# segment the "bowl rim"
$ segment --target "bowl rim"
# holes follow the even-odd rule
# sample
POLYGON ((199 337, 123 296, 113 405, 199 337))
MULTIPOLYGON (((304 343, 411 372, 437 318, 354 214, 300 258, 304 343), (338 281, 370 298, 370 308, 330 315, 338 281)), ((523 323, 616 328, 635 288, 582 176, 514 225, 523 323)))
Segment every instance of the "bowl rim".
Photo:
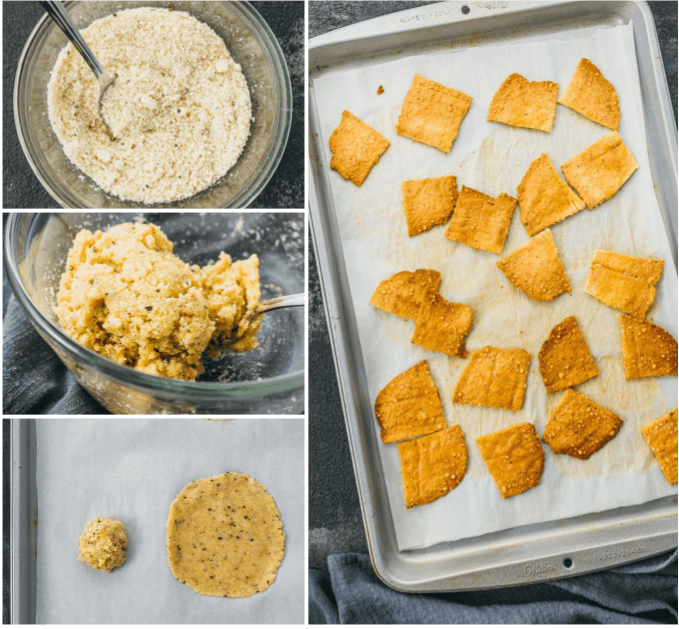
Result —
MULTIPOLYGON (((239 191, 229 204, 220 206, 220 209, 245 209, 259 196, 278 169, 286 149, 291 131, 293 106, 292 85, 288 66, 278 40, 267 23, 248 0, 222 0, 225 4, 229 4, 259 26, 262 35, 266 35, 264 50, 274 76, 278 79, 281 104, 279 111, 279 122, 273 133, 274 137, 265 161, 265 167, 260 170, 249 188, 239 191)), ((13 89, 13 114, 16 132, 23 153, 32 171, 43 187, 62 209, 96 209, 67 203, 57 191, 49 184, 29 148, 21 121, 19 100, 25 68, 26 60, 34 45, 39 33, 44 29, 57 28, 45 12, 29 35, 23 48, 17 66, 13 89)), ((182 208, 182 204, 195 198, 213 186, 190 197, 169 203, 161 204, 135 204, 135 209, 161 209, 182 208)), ((90 0, 65 0, 63 4, 68 7, 76 2, 92 1, 90 0)), ((122 203, 116 196, 101 190, 110 198, 122 203)), ((94 186, 102 190, 92 179, 85 175, 94 186)), ((261 41, 258 32, 254 31, 254 35, 261 41)), ((109 209, 126 209, 113 207, 109 209)))
POLYGON ((148 374, 117 363, 85 347, 67 335, 37 307, 24 287, 11 244, 11 235, 16 232, 22 215, 48 214, 44 212, 31 213, 9 212, 5 226, 3 242, 5 268, 9 284, 16 299, 38 332, 42 332, 48 336, 57 344, 107 377, 136 389, 147 388, 158 390, 164 393, 214 399, 229 399, 233 398, 262 397, 276 393, 287 392, 304 386, 305 367, 290 373, 254 381, 234 382, 199 382, 182 380, 148 374))

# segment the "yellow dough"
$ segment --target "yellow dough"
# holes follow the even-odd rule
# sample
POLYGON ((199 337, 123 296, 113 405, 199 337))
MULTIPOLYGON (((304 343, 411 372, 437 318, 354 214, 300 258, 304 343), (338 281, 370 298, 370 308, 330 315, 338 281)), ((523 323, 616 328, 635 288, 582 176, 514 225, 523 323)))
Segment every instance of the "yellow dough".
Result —
POLYGON ((78 560, 95 569, 110 572, 124 563, 126 558, 127 538, 125 527, 121 522, 108 518, 101 518, 90 521, 79 541, 79 553, 78 560))
POLYGON ((167 524, 167 551, 170 568, 175 578, 203 595, 237 598, 250 596, 268 589, 275 579, 277 570, 284 556, 284 535, 278 509, 273 498, 262 485, 248 475, 231 472, 214 477, 191 482, 184 488, 171 504, 167 524))
POLYGON ((216 263, 202 268, 188 265, 173 254, 173 245, 159 227, 152 224, 124 223, 95 233, 83 229, 77 234, 69 254, 57 297, 56 315, 65 332, 82 345, 116 362, 149 374, 192 381, 205 371, 200 357, 206 349, 215 360, 233 338, 243 337, 228 347, 234 351, 247 351, 257 347, 256 334, 259 328, 259 318, 251 321, 249 316, 257 307, 260 296, 258 256, 233 263, 227 254, 221 253, 216 263))

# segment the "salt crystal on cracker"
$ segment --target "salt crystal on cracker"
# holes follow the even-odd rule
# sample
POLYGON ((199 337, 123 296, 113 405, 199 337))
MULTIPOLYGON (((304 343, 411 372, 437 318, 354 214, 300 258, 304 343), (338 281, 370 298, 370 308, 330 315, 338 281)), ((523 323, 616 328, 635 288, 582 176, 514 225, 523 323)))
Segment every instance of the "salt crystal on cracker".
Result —
POLYGON ((458 196, 456 176, 445 176, 443 177, 404 181, 401 185, 403 205, 409 236, 414 236, 429 230, 434 226, 446 224, 453 212, 458 196))
POLYGON ((512 425, 497 432, 481 436, 476 439, 476 443, 488 469, 504 499, 520 494, 538 485, 544 468, 544 452, 534 426, 529 423, 521 423, 512 425))
POLYGON ((677 341, 664 328, 627 315, 620 315, 622 334, 622 350, 625 375, 627 379, 657 376, 678 376, 677 362, 678 356, 677 341))
POLYGON ((445 234, 447 238, 457 241, 472 247, 498 254, 502 253, 516 203, 516 199, 503 193, 495 199, 476 190, 463 186, 457 201, 454 214, 445 234))
POLYGON ((607 305, 639 318, 643 319, 655 300, 656 292, 655 285, 659 282, 665 261, 658 259, 649 259, 630 256, 610 251, 597 250, 592 259, 585 292, 607 305))
POLYGON ((497 262, 497 266, 501 269, 511 283, 529 297, 537 301, 551 301, 561 294, 572 290, 564 268, 558 256, 558 252, 550 230, 546 229, 533 239, 504 258, 497 262))
POLYGON ((532 162, 517 189, 517 194, 521 220, 529 235, 533 236, 545 229, 586 208, 585 201, 579 198, 559 176, 548 155, 544 153, 532 162))
POLYGON ((576 68, 575 72, 561 97, 557 100, 561 104, 570 108, 591 120, 617 132, 620 120, 620 113, 618 97, 612 84, 605 79, 599 68, 586 58, 582 58, 576 68))
POLYGON ((470 106, 472 98, 461 92, 425 78, 416 74, 403 103, 396 129, 398 134, 437 148, 447 153, 451 150, 452 145, 458 134, 458 129, 470 106))
POLYGON ((553 409, 548 422, 543 433, 542 440, 547 443, 555 454, 565 454, 583 460, 587 459, 610 441, 618 432, 623 421, 613 412, 596 404, 586 396, 572 389, 567 389, 559 403, 553 409))
POLYGON ((438 390, 433 382, 427 363, 423 360, 394 378, 378 393, 375 404, 375 414, 381 429, 381 438, 384 443, 391 443, 409 438, 428 434, 446 428, 446 424, 438 390))
POLYGON ((645 426, 641 430, 660 466, 662 472, 670 485, 677 484, 678 478, 678 410, 675 409, 668 414, 645 426))
POLYGON ((436 292, 430 290, 424 297, 411 342, 427 349, 462 358, 466 357, 465 339, 471 328, 473 317, 473 311, 467 305, 459 303, 449 302, 436 292))
POLYGON ((398 273, 380 283, 370 299, 371 304, 382 310, 416 321, 420 312, 424 296, 428 290, 437 291, 440 283, 440 273, 434 270, 424 269, 419 269, 414 272, 404 271, 398 273))
POLYGON ((342 114, 340 125, 334 130, 329 139, 329 146, 332 153, 330 167, 338 172, 342 177, 351 181, 357 186, 361 186, 371 170, 379 161, 382 155, 391 144, 379 133, 346 110, 342 114))
POLYGON ((561 165, 562 170, 568 182, 585 202, 588 208, 592 209, 616 194, 638 167, 634 158, 623 142, 619 134, 614 131, 604 136, 582 152, 561 165))
POLYGON ((472 354, 455 387, 452 399, 454 403, 458 403, 508 409, 514 411, 519 411, 522 407, 531 355, 523 349, 504 349, 487 346, 472 354))
POLYGON ((454 425, 435 433, 398 444, 406 507, 410 508, 427 504, 447 494, 461 482, 466 472, 468 455, 464 435, 459 425, 454 425))
POLYGON ((538 355, 539 367, 547 392, 551 393, 574 386, 599 375, 599 371, 595 363, 588 346, 574 316, 570 316, 554 327, 551 331, 548 338, 543 344, 538 355))
POLYGON ((550 81, 536 82, 531 82, 519 74, 513 73, 505 80, 493 97, 489 109, 487 120, 502 123, 513 126, 551 132, 556 111, 558 84, 550 81))

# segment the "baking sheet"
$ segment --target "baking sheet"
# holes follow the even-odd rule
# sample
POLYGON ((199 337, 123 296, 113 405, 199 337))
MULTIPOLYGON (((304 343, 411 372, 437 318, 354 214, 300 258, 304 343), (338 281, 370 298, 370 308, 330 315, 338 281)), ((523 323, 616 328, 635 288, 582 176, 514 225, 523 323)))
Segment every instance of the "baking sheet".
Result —
POLYGON ((38 623, 174 623, 287 624, 304 623, 304 427, 301 419, 240 419, 216 422, 200 419, 37 419, 38 562, 36 619, 38 623), (279 509, 285 533, 285 556, 271 588, 250 598, 234 599, 203 596, 173 578, 168 565, 165 547, 165 526, 169 505, 182 488, 191 481, 228 471, 247 473, 263 484, 274 498, 279 509), (95 517, 112 517, 125 523, 129 540, 126 563, 110 573, 98 572, 77 561, 78 540, 88 522, 95 517))
MULTIPOLYGON (((371 398, 393 377, 423 358, 427 359, 442 397, 448 423, 461 423, 471 453, 466 480, 447 497, 407 512, 404 507, 397 448, 380 444, 380 457, 400 550, 420 548, 525 524, 543 522, 640 503, 677 492, 666 484, 638 429, 677 406, 676 379, 664 377, 625 382, 620 357, 619 313, 583 293, 590 261, 596 249, 611 249, 632 255, 664 258, 665 266, 656 301, 647 318, 677 335, 676 270, 653 189, 648 162, 641 95, 634 48, 632 23, 611 28, 593 28, 536 37, 519 44, 491 44, 459 52, 452 45, 421 55, 372 61, 315 78, 314 87, 321 123, 322 143, 329 164, 328 138, 346 108, 379 131, 393 144, 359 189, 332 172, 330 179, 371 398), (555 80, 563 91, 581 56, 591 59, 616 88, 621 104, 620 133, 641 167, 616 196, 592 211, 586 210, 551 228, 574 291, 546 304, 535 303, 511 287, 494 263, 501 258, 443 238, 444 226, 409 240, 401 210, 400 181, 455 173, 458 182, 495 196, 503 192, 513 195, 531 160, 546 151, 557 168, 609 131, 560 105, 551 135, 486 122, 487 109, 493 94, 509 73, 517 72, 532 80, 555 80), (540 487, 503 502, 473 443, 474 437, 520 421, 533 421, 541 434, 550 411, 563 394, 546 395, 538 370, 537 352, 553 326, 571 314, 576 315, 602 374, 577 389, 619 414, 625 422, 617 438, 586 462, 553 456, 547 447, 544 473, 540 487), (409 343, 414 324, 371 308, 368 301, 378 282, 399 270, 434 267, 442 272, 441 295, 471 305, 476 318, 466 346, 470 352, 489 344, 504 347, 524 347, 533 355, 524 405, 521 413, 451 404, 451 393, 466 361, 435 354, 409 343), (475 97, 449 155, 397 135, 395 129, 401 104, 415 72, 475 97), (381 84, 385 91, 380 97, 375 93, 381 84)), ((516 210, 503 255, 528 241, 516 210)))

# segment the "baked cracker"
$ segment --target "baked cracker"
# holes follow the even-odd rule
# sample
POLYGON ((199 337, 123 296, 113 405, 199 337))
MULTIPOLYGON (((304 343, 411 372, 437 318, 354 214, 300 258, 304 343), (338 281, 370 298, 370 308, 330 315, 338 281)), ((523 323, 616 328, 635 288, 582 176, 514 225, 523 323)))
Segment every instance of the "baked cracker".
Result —
POLYGON ((655 286, 659 282, 665 261, 658 259, 649 259, 630 256, 610 251, 596 250, 591 263, 585 292, 607 305, 639 318, 643 319, 655 300, 656 292, 655 286))
POLYGON ((445 233, 445 237, 473 247, 501 255, 517 200, 503 193, 495 199, 479 191, 463 186, 457 201, 452 219, 445 233))
POLYGON ((469 108, 473 98, 461 92, 430 80, 416 74, 404 100, 396 129, 398 134, 437 148, 446 153, 450 151, 453 143, 457 136, 459 127, 469 108))
POLYGON ((531 163, 517 189, 517 194, 521 220, 529 235, 533 236, 547 228, 582 210, 586 207, 585 203, 559 176, 548 155, 544 153, 531 163))
POLYGON ((622 343, 623 364, 626 378, 629 379, 656 376, 678 376, 678 371, 677 363, 678 357, 677 341, 664 328, 627 315, 621 315, 622 343))
POLYGON ((573 187, 585 202, 588 208, 592 209, 613 196, 623 185, 638 167, 634 158, 623 142, 619 134, 615 131, 604 136, 582 152, 561 165, 562 170, 569 185, 573 187))
POLYGON ((332 153, 330 167, 338 172, 342 177, 351 181, 357 186, 361 186, 371 170, 379 161, 382 155, 390 145, 390 142, 379 133, 346 110, 342 114, 342 118, 338 127, 334 130, 329 139, 329 146, 332 153))
POLYGON ((615 436, 622 424, 622 420, 613 412, 598 405, 584 395, 572 389, 567 389, 562 398, 552 411, 548 422, 543 433, 542 440, 547 443, 555 454, 565 454, 583 460, 588 459, 591 455, 599 450, 615 436))
POLYGON ((575 72, 561 97, 558 99, 558 103, 570 108, 591 120, 617 132, 620 120, 620 113, 618 97, 612 84, 606 80, 598 68, 588 59, 582 58, 576 68, 575 72))
POLYGON ((380 283, 370 299, 372 305, 385 311, 416 321, 420 312, 424 295, 430 290, 437 291, 440 284, 440 273, 434 270, 424 269, 419 269, 414 272, 406 271, 399 272, 380 283))
POLYGON ((595 363, 588 346, 574 316, 569 316, 552 329, 547 340, 543 343, 538 356, 540 372, 548 393, 559 391, 579 384, 599 375, 599 371, 595 363))
POLYGON ((427 349, 462 358, 466 357, 465 339, 471 328, 473 319, 473 312, 467 305, 448 301, 435 291, 430 290, 425 294, 417 320, 414 333, 411 342, 427 349))
POLYGON ((434 226, 446 224, 453 212, 458 196, 456 176, 445 176, 443 177, 404 181, 401 185, 403 205, 409 236, 415 236, 429 230, 434 226))
POLYGON ((381 428, 381 438, 384 443, 391 443, 413 437, 424 435, 444 429, 447 425, 444 416, 439 394, 431 376, 426 361, 422 360, 393 379, 378 393, 375 404, 376 418, 381 428))
POLYGON ((504 258, 497 262, 497 266, 501 269, 512 284, 532 299, 538 301, 550 301, 565 292, 570 292, 572 288, 566 275, 565 270, 558 256, 558 252, 550 230, 546 229, 533 239, 504 258))
POLYGON ((467 450, 464 435, 459 425, 454 425, 434 433, 398 444, 406 508, 425 505, 447 494, 461 482, 465 475, 467 464, 467 450))
POLYGON ((675 407, 673 411, 657 420, 641 428, 643 434, 660 466, 662 472, 670 485, 677 484, 678 480, 678 411, 675 407))
POLYGON ((531 82, 519 74, 514 73, 507 77, 493 97, 489 109, 487 120, 502 123, 513 126, 551 132, 556 111, 558 89, 559 85, 550 81, 536 82, 531 82))
POLYGON ((477 445, 487 467, 504 499, 524 492, 529 489, 538 485, 544 468, 544 451, 534 426, 529 423, 519 423, 490 434, 480 436, 476 440, 477 445))
POLYGON ((454 403, 458 403, 508 409, 514 411, 519 411, 522 407, 531 355, 523 349, 503 349, 487 346, 472 354, 455 387, 452 399, 454 403))

